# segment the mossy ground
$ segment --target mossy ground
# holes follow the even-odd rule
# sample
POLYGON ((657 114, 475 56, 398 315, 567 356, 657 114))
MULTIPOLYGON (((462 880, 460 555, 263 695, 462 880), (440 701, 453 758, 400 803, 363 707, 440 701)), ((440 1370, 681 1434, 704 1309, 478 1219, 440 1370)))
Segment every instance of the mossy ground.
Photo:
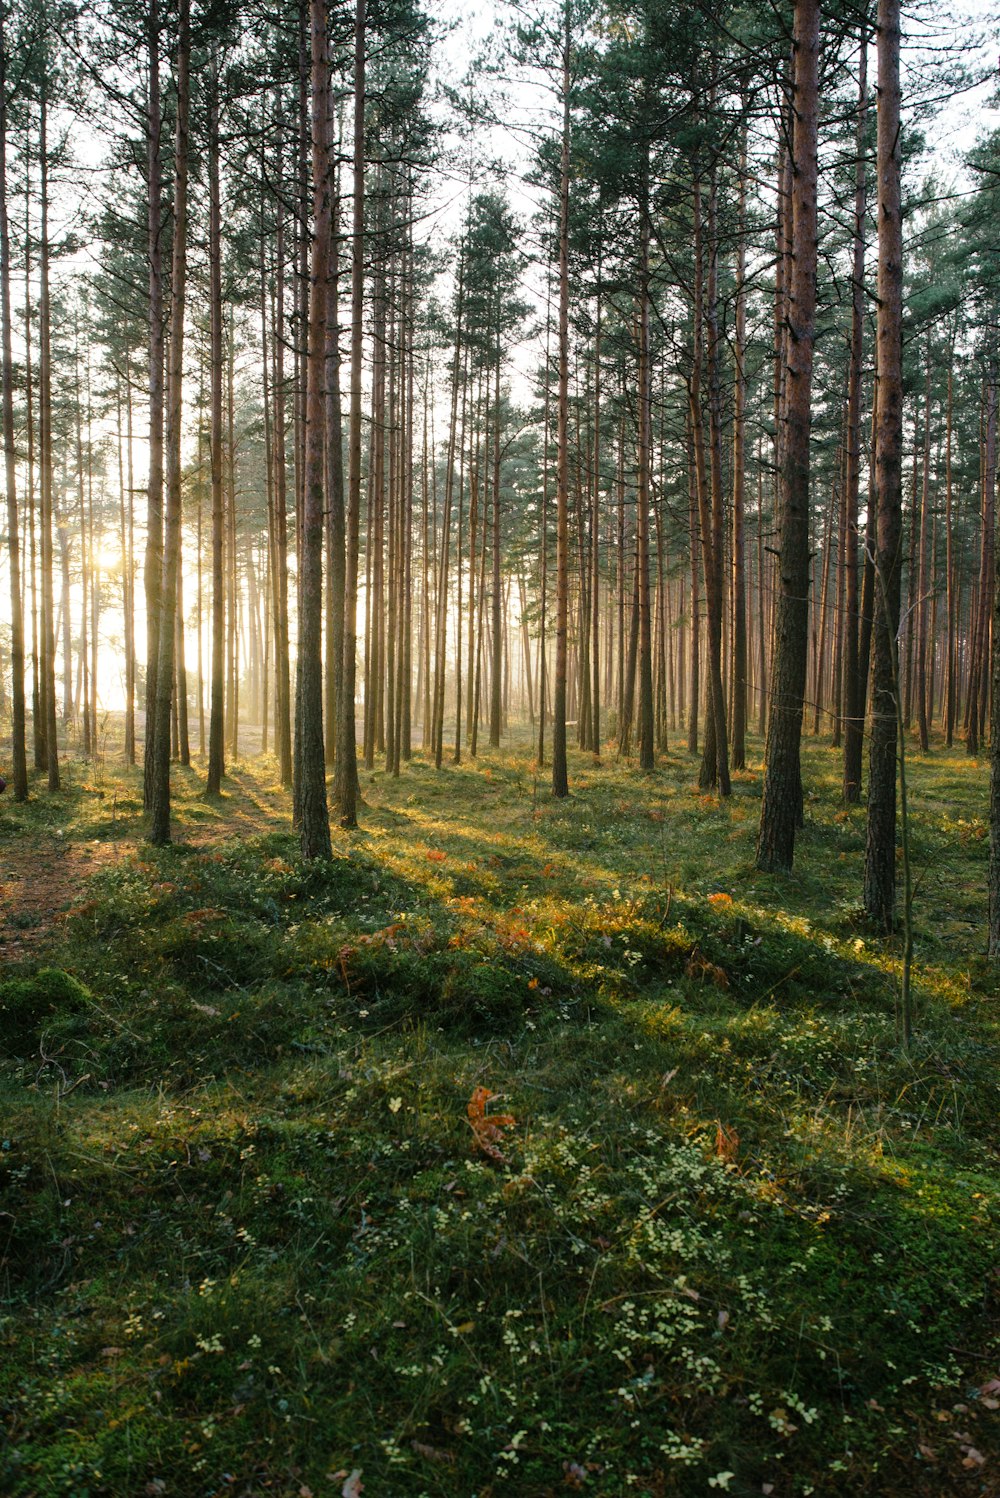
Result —
POLYGON ((14 1495, 339 1495, 359 1475, 369 1498, 451 1495, 939 1494, 1000 1492, 997 1289, 1000 1270, 997 987, 984 963, 986 766, 942 750, 911 762, 917 929, 916 1043, 908 1056, 897 1045, 898 944, 871 938, 858 916, 865 811, 840 809, 838 757, 810 745, 806 760, 807 820, 791 878, 753 872, 760 767, 738 777, 729 804, 696 793, 692 760, 672 753, 654 775, 578 757, 569 801, 555 804, 523 756, 494 756, 437 774, 418 758, 399 779, 365 775, 362 830, 336 836, 332 865, 303 867, 270 763, 245 761, 211 804, 194 772, 178 774, 177 846, 157 852, 142 843, 138 780, 107 767, 70 766, 64 794, 1 810, 0 877, 13 862, 25 889, 33 862, 100 849, 99 871, 66 887, 67 911, 0 973, 0 1251, 3 1267, 0 1319, 0 1492, 14 1495), (478 1086, 515 1122, 496 1134, 502 1161, 481 1150, 466 1107, 478 1086))

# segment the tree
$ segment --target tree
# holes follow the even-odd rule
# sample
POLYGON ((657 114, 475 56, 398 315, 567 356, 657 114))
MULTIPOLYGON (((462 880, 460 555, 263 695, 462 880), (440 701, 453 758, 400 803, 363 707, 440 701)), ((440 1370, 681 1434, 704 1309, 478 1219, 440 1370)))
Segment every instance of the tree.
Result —
POLYGON ((210 710, 207 791, 209 795, 220 795, 224 766, 224 589, 223 394, 222 263, 219 147, 219 63, 217 46, 212 46, 210 76, 208 159, 209 201, 210 411, 211 527, 212 584, 210 710))
POLYGON ((147 812, 152 807, 154 776, 154 755, 163 560, 164 322, 162 175, 162 120, 160 90, 160 23, 157 0, 149 0, 148 21, 148 78, 146 124, 146 178, 147 200, 149 459, 147 489, 146 545, 144 572, 147 648, 145 711, 144 799, 147 812))
POLYGON ((364 257, 365 76, 366 0, 356 0, 354 56, 354 148, 352 262, 352 297, 349 440, 349 475, 346 523, 346 559, 344 592, 343 679, 336 774, 336 800, 343 827, 357 826, 358 781, 355 712, 359 536, 361 501, 361 424, 364 257))
POLYGON ((570 99, 571 25, 569 0, 564 0, 564 24, 562 70, 562 126, 559 183, 559 286, 557 351, 558 365, 556 516, 556 657, 553 695, 552 794, 562 799, 569 793, 567 764, 566 711, 569 582, 568 577, 569 538, 568 529, 569 483, 568 424, 569 351, 569 265, 570 99))
POLYGON ((861 419, 865 244, 865 220, 867 181, 864 147, 867 115, 867 76, 868 28, 862 31, 858 77, 854 221, 853 230, 850 362, 848 384, 847 442, 844 515, 845 521, 844 553, 846 570, 843 674, 844 742, 844 770, 843 791, 845 802, 856 802, 860 795, 865 701, 861 690, 862 676, 859 657, 858 516, 861 460, 861 419))
POLYGON ((878 120, 877 143, 878 211, 877 418, 875 434, 875 478, 877 489, 877 534, 875 556, 875 595, 869 781, 863 896, 865 915, 883 932, 891 931, 894 917, 896 846, 896 772, 899 677, 897 648, 902 560, 902 460, 903 392, 902 365, 902 292, 903 256, 900 166, 900 0, 878 0, 878 120))
POLYGON ((299 688, 297 706, 300 788, 299 796, 301 848, 305 858, 330 858, 331 852, 323 739, 323 678, 321 648, 322 580, 326 475, 325 450, 325 376, 327 333, 326 325, 331 221, 331 187, 328 96, 327 17, 325 0, 310 0, 313 223, 307 356, 306 443, 299 593, 299 688))
POLYGON ((170 752, 171 704, 174 682, 178 588, 181 557, 181 423, 185 301, 187 258, 187 212, 190 86, 190 0, 180 0, 176 64, 176 112, 174 180, 174 219, 170 297, 170 335, 166 390, 166 496, 165 500, 162 577, 159 599, 155 710, 153 727, 152 781, 150 797, 150 840, 156 845, 170 842, 170 752))
POLYGON ((794 11, 792 113, 792 266, 786 347, 785 437, 783 442, 779 576, 762 806, 756 865, 763 870, 788 870, 792 866, 795 832, 802 813, 800 746, 806 675, 808 636, 810 449, 812 376, 816 301, 819 62, 820 24, 818 0, 796 0, 794 11))
POLYGON ((8 92, 9 84, 6 19, 0 10, 0 349, 2 353, 2 417, 10 579, 12 715, 12 790, 16 801, 26 801, 28 794, 25 724, 26 718, 24 679, 25 652, 21 581, 19 522, 16 481, 16 456, 14 422, 10 276, 11 251, 7 204, 8 200, 7 176, 8 92))

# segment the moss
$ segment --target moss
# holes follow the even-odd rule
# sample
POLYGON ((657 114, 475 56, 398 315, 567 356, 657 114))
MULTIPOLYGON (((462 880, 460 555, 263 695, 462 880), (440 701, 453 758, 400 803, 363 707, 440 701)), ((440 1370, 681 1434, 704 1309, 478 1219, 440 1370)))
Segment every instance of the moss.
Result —
MULTIPOLYGON (((913 765, 913 805, 935 889, 918 900, 917 1038, 901 1052, 894 1017, 900 946, 875 941, 855 923, 860 814, 841 817, 833 756, 807 744, 808 816, 792 881, 753 873, 754 772, 727 806, 691 793, 691 764, 673 757, 638 787, 629 768, 576 761, 571 802, 555 807, 512 756, 436 773, 418 759, 400 779, 369 782, 363 829, 340 839, 331 865, 303 865, 290 832, 259 813, 254 835, 225 841, 225 819, 277 794, 262 768, 212 818, 216 841, 133 855, 95 878, 51 947, 61 978, 31 1020, 58 1050, 59 1088, 23 1049, 0 1065, 3 1327, 0 1404, 14 1438, 0 1449, 0 1489, 16 1498, 40 1495, 336 1491, 356 1468, 368 1490, 407 1497, 507 1490, 538 1498, 586 1475, 584 1492, 688 1498, 728 1471, 733 1491, 844 1493, 889 1498, 963 1490, 961 1432, 993 1469, 1000 1443, 980 1388, 996 1366, 998 1218, 995 1002, 985 966, 970 976, 983 897, 980 780, 940 756, 913 765), (486 1113, 512 1119, 480 1135, 468 1104, 482 1086, 486 1113)), ((58 824, 82 839, 108 811, 68 777, 58 824)), ((181 778, 178 826, 195 826, 197 785, 181 778)))
POLYGON ((32 975, 0 981, 0 1047, 15 1055, 22 1055, 36 1049, 41 1031, 54 1021, 64 1021, 86 1013, 90 1003, 90 995, 85 987, 71 975, 58 968, 43 967, 32 975))

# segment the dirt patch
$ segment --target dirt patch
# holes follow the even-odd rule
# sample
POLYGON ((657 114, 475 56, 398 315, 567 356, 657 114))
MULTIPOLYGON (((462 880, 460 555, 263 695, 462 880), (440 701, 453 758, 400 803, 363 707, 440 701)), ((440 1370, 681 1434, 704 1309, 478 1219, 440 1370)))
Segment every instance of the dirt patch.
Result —
POLYGON ((50 942, 67 910, 79 902, 89 877, 134 852, 134 840, 125 840, 64 843, 49 832, 37 835, 27 835, 0 847, 0 963, 25 959, 50 942))
MULTIPOLYGON (((102 830, 99 823, 90 822, 85 798, 79 802, 84 811, 83 827, 70 825, 65 835, 51 826, 30 825, 15 828, 8 821, 0 838, 0 965, 34 957, 55 939, 67 912, 87 899, 87 885, 92 876, 132 856, 141 845, 146 831, 140 816, 133 814, 138 787, 133 787, 133 812, 98 838, 86 833, 102 830)), ((223 799, 214 805, 203 800, 201 777, 189 773, 175 785, 174 841, 201 849, 258 836, 283 826, 290 827, 289 794, 238 764, 226 775, 223 799)), ((86 785, 83 789, 84 798, 95 788, 86 785)), ((92 806, 98 809, 107 803, 95 800, 92 806)))

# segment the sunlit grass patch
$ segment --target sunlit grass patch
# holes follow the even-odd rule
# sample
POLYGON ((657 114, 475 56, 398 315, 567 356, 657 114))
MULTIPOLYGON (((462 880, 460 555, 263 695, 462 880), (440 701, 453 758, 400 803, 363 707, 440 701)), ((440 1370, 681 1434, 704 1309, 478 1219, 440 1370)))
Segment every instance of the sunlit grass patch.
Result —
MULTIPOLYGON (((938 753, 913 763, 916 843, 926 866, 916 897, 918 1032, 910 1055, 897 1044, 898 942, 874 939, 856 917, 865 812, 840 808, 838 765, 825 749, 806 744, 807 822, 791 879, 754 874, 758 772, 741 777, 730 805, 693 793, 692 761, 674 754, 653 777, 573 757, 573 797, 554 805, 543 775, 507 753, 440 774, 420 761, 398 779, 366 777, 362 829, 336 835, 332 864, 304 866, 270 765, 243 763, 206 821, 196 775, 178 778, 180 846, 155 853, 143 845, 90 880, 44 955, 12 976, 36 986, 24 1042, 0 1064, 3 1307, 0 1400, 9 1439, 0 1456, 0 1487, 14 1495, 336 1491, 356 1468, 373 1494, 551 1493, 576 1480, 594 1494, 695 1495, 729 1471, 732 1492, 903 1494, 961 1491, 963 1443, 1000 1461, 986 1387, 996 1368, 998 1036, 989 973, 971 962, 982 943, 982 838, 982 777, 938 753), (505 1123, 491 1156, 468 1112, 478 1087, 505 1123)), ((100 838, 109 810, 90 773, 51 806, 6 810, 21 837, 100 838)))

